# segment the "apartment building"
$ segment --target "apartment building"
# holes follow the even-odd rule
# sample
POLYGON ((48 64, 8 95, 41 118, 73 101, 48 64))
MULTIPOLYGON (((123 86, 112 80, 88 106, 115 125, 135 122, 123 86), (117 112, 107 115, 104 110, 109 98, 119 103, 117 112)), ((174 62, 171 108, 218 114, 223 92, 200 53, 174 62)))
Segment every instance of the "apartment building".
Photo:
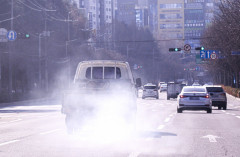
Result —
POLYGON ((167 51, 168 48, 173 47, 183 47, 184 43, 184 0, 158 0, 157 3, 158 27, 156 37, 157 40, 159 40, 159 46, 160 46, 167 51))

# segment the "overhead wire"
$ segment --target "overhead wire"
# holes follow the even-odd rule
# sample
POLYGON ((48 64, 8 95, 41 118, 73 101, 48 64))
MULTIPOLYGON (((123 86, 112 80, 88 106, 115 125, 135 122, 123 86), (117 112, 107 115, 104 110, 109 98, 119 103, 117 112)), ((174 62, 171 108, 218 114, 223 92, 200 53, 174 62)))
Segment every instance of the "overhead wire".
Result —
POLYGON ((12 20, 12 19, 16 19, 22 15, 18 15, 12 18, 10 18, 0 21, 0 23, 12 20))
POLYGON ((22 4, 30 9, 34 10, 35 11, 41 12, 42 10, 37 9, 30 6, 24 3, 20 0, 17 0, 18 3, 22 4))

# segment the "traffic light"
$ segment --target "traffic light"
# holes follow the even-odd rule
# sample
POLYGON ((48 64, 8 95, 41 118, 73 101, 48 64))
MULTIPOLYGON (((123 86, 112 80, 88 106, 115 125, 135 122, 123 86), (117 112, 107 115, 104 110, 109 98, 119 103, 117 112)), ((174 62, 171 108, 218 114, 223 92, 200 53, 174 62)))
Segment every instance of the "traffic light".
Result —
POLYGON ((30 38, 30 34, 28 33, 18 33, 18 39, 29 39, 30 38))
POLYGON ((195 50, 202 50, 202 51, 206 48, 202 47, 196 47, 195 50))
POLYGON ((169 48, 169 51, 173 51, 178 52, 176 51, 181 51, 181 48, 169 48))
POLYGON ((26 39, 30 38, 30 34, 26 33, 25 36, 26 39))

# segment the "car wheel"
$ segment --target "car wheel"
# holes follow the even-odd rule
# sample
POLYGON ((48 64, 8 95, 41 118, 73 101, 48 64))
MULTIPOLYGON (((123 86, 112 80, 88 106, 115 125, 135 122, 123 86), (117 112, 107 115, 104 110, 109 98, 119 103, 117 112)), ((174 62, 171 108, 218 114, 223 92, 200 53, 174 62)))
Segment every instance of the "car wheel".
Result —
POLYGON ((221 110, 221 106, 218 106, 218 110, 221 110))
POLYGON ((177 113, 182 113, 182 109, 177 108, 177 113))
POLYGON ((208 109, 207 112, 208 113, 212 113, 212 109, 208 109))
POLYGON ((223 110, 226 110, 227 108, 226 104, 224 107, 223 105, 223 110))

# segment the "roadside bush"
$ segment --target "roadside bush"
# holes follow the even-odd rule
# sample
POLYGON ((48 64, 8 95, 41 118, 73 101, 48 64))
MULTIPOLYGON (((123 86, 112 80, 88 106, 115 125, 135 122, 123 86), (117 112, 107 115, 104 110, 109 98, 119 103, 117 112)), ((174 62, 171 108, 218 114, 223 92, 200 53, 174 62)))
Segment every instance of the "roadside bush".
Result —
POLYGON ((231 86, 226 86, 222 85, 223 89, 224 87, 225 92, 226 92, 231 95, 235 97, 236 97, 240 98, 240 89, 236 88, 232 88, 231 86))

